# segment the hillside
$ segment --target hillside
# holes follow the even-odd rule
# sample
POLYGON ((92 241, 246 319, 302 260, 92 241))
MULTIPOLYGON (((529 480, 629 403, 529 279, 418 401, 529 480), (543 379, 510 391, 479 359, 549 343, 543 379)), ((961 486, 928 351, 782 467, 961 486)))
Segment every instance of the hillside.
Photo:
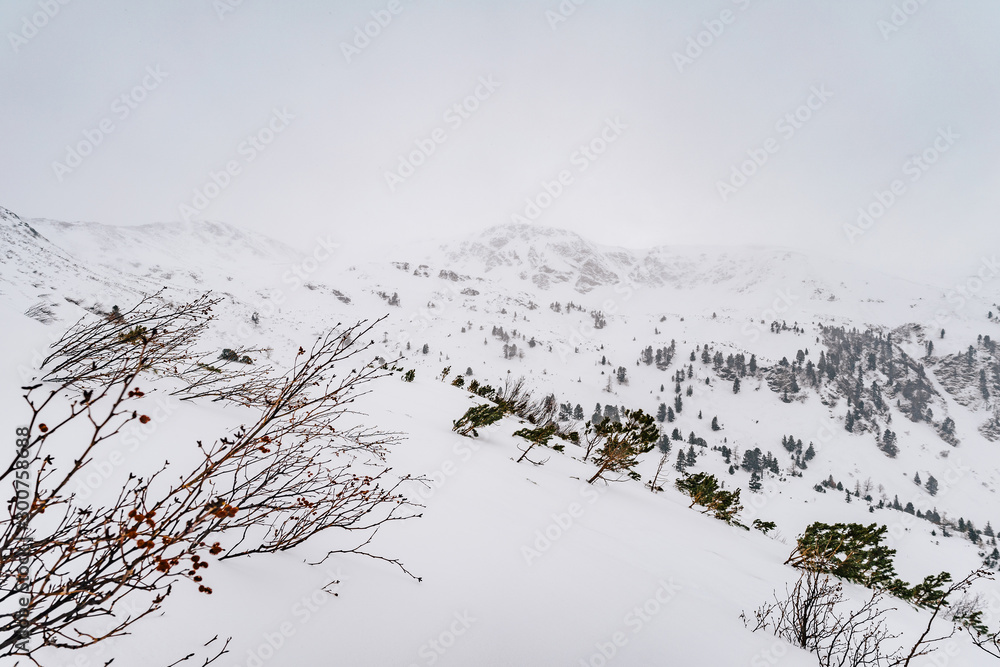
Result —
MULTIPOLYGON (((294 551, 214 563, 210 598, 179 582, 161 617, 147 618, 128 636, 78 652, 88 664, 147 664, 151 652, 174 661, 213 637, 234 637, 222 664, 243 665, 815 665, 814 657, 764 632, 751 633, 740 619, 798 578, 785 561, 803 530, 814 521, 885 524, 899 575, 911 583, 944 569, 959 577, 989 561, 996 544, 991 521, 1000 521, 997 421, 1000 369, 992 339, 1000 335, 995 293, 986 289, 957 308, 945 289, 775 248, 655 248, 643 251, 600 246, 566 230, 511 225, 496 227, 427 252, 395 247, 378 262, 351 264, 347 253, 321 243, 307 253, 222 223, 162 224, 132 227, 22 219, 0 208, 0 303, 6 316, 3 423, 9 432, 25 418, 18 396, 47 340, 81 317, 104 316, 160 289, 179 302, 209 290, 222 298, 205 341, 215 348, 261 347, 275 365, 288 364, 327 327, 386 315, 373 332, 374 352, 416 372, 413 383, 387 377, 356 401, 354 419, 403 436, 388 454, 394 475, 425 476, 427 483, 405 482, 404 493, 424 505, 422 516, 380 529, 372 547, 423 579, 418 583, 390 563, 340 554, 315 567, 304 564, 365 540, 360 533, 325 534, 294 551), (512 432, 530 425, 511 414, 471 439, 452 432, 452 421, 485 399, 467 391, 471 381, 496 387, 522 375, 536 400, 552 396, 561 429, 581 431, 597 410, 601 417, 671 407, 673 420, 656 422, 672 447, 657 494, 643 484, 656 476, 659 449, 643 454, 635 468, 641 481, 586 484, 596 468, 579 444, 539 450, 543 465, 515 462, 525 441, 512 432), (673 487, 679 453, 687 470, 714 473, 728 489, 742 489, 744 524, 759 519, 777 524, 769 535, 728 525, 688 507, 690 501, 673 487), (336 598, 320 592, 334 579, 336 598)), ((218 437, 245 417, 239 408, 177 401, 158 379, 147 398, 171 406, 113 474, 154 465, 175 448, 192 453, 195 439, 218 437)), ((903 641, 918 636, 928 614, 898 601, 890 622, 903 641)), ((963 636, 949 642, 955 665, 993 664, 963 636)), ((986 618, 994 629, 1000 622, 1000 585, 979 582, 986 618)), ((850 583, 845 592, 856 603, 866 598, 866 589, 850 583)), ((103 480, 85 493, 104 494, 115 486, 103 480)), ((73 657, 52 653, 48 664, 70 664, 73 657)))

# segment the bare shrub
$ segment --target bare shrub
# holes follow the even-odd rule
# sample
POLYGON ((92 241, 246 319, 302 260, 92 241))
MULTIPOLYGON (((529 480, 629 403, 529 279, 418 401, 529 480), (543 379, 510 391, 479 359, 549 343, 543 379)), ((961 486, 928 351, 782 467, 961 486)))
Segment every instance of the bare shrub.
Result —
POLYGON ((56 342, 43 362, 39 382, 24 388, 30 415, 27 467, 15 456, 0 478, 29 479, 8 504, 9 519, 0 524, 0 610, 0 656, 31 656, 42 647, 78 649, 123 634, 139 620, 160 610, 173 585, 186 582, 211 595, 207 570, 213 560, 290 550, 326 530, 362 531, 368 538, 360 545, 330 553, 357 553, 389 560, 360 550, 386 522, 413 517, 412 506, 397 490, 406 478, 393 480, 383 458, 397 436, 364 427, 335 428, 365 386, 390 372, 367 358, 370 344, 363 341, 377 322, 335 328, 319 338, 309 350, 300 347, 290 370, 274 377, 260 370, 196 370, 203 355, 194 350, 218 300, 205 295, 189 303, 173 304, 158 293, 130 310, 76 323, 56 342), (149 475, 130 474, 107 500, 84 503, 72 489, 92 470, 104 447, 133 422, 147 423, 147 381, 182 385, 181 397, 214 397, 249 407, 251 419, 213 442, 170 443, 169 460, 149 475), (18 613, 7 611, 22 595, 28 602, 18 613), (126 614, 120 609, 126 597, 140 612, 126 614))

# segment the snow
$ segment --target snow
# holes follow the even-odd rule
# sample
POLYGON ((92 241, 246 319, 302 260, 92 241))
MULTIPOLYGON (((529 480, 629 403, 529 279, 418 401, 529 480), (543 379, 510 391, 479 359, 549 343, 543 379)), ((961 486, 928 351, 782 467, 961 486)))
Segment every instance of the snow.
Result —
MULTIPOLYGON (((2 427, 7 434, 24 419, 18 368, 30 368, 52 335, 94 307, 124 306, 165 285, 177 300, 211 289, 223 296, 207 345, 267 345, 280 365, 327 326, 390 314, 374 333, 379 353, 417 371, 413 384, 389 377, 356 402, 365 422, 406 436, 389 454, 394 473, 426 476, 427 486, 411 483, 407 494, 424 505, 421 517, 385 526, 370 547, 378 554, 400 559, 421 583, 387 562, 338 554, 313 567, 329 550, 360 545, 362 534, 329 534, 289 553, 215 562, 206 577, 216 593, 208 597, 179 581, 161 616, 142 621, 132 635, 70 654, 48 653, 41 662, 54 665, 169 664, 216 636, 234 638, 220 665, 655 665, 815 665, 815 658, 763 632, 751 633, 740 619, 798 577, 784 564, 802 530, 813 521, 887 524, 900 576, 912 582, 946 569, 958 578, 981 564, 977 547, 961 536, 931 536, 932 523, 889 509, 870 511, 864 500, 812 489, 830 475, 850 489, 869 478, 890 499, 1000 527, 996 448, 975 431, 985 416, 959 404, 940 388, 942 405, 955 420, 961 444, 955 448, 893 409, 900 455, 890 460, 877 449, 872 434, 849 434, 843 428, 844 405, 825 406, 814 391, 786 405, 765 383, 748 377, 739 395, 696 360, 691 396, 673 426, 731 448, 771 450, 787 468, 781 437, 792 433, 818 451, 802 477, 767 477, 761 494, 747 492, 748 473, 729 475, 720 455, 709 449, 696 466, 743 490, 745 523, 756 517, 778 523, 772 536, 731 527, 693 509, 673 487, 674 468, 658 494, 635 482, 586 485, 595 468, 572 443, 563 453, 544 451, 545 465, 516 464, 519 420, 511 416, 467 439, 452 432, 451 422, 481 399, 436 378, 445 366, 497 387, 506 375, 525 376, 537 397, 550 392, 591 414, 597 401, 652 411, 673 401, 673 375, 697 344, 751 354, 767 366, 806 347, 818 359, 818 323, 893 328, 909 322, 928 323, 939 308, 949 308, 948 337, 934 340, 936 355, 959 351, 992 326, 981 313, 990 305, 990 290, 956 311, 938 288, 775 249, 660 248, 645 252, 604 248, 559 230, 501 227, 423 255, 411 249, 388 250, 380 261, 349 267, 346 251, 308 272, 307 256, 270 240, 216 223, 113 228, 102 225, 29 220, 34 236, 3 209, 0 299, 4 328, 3 395, 2 427), (635 364, 641 348, 667 346, 673 338, 678 351, 668 371, 635 364), (492 326, 525 334, 515 341, 525 357, 503 360, 492 326), (571 301, 607 315, 608 327, 594 330, 589 312, 554 313, 552 301, 571 301), (911 482, 914 472, 934 474, 942 487, 934 498, 911 482), (51 303, 55 321, 46 325, 21 314, 36 303, 51 303), (626 366, 630 382, 605 391, 606 376, 626 366), (772 318, 802 325, 805 333, 768 331, 772 318), (401 307, 390 307, 376 292, 399 293, 401 307), (438 277, 441 269, 469 277, 455 281, 438 277), (708 425, 717 414, 724 430, 712 432, 708 425), (293 267, 309 275, 306 280, 288 278, 293 267), (428 265, 429 278, 413 274, 420 264, 428 265), (405 272, 390 262, 410 262, 405 272)), ((152 390, 145 400, 162 411, 116 471, 143 468, 193 452, 194 439, 217 437, 246 417, 239 409, 171 401, 152 390)), ((912 640, 928 617, 898 601, 891 626, 912 640)), ((947 664, 986 665, 985 656, 957 635, 947 664)), ((659 454, 645 454, 637 469, 645 482, 654 474, 659 454)), ((991 582, 979 588, 988 604, 1000 609, 1000 588, 991 582)), ((868 591, 848 584, 850 599, 861 602, 868 591)), ((102 481, 96 495, 114 487, 102 481)))

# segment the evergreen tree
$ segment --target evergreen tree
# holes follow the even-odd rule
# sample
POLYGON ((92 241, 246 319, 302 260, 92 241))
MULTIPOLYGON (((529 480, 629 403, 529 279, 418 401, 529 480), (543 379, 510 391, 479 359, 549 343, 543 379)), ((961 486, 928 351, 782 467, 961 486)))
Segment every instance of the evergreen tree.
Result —
POLYGON ((682 471, 683 477, 675 482, 675 487, 693 499, 689 507, 693 508, 697 504, 706 508, 702 513, 712 512, 714 517, 732 525, 740 525, 737 519, 737 514, 742 510, 739 488, 732 492, 721 489, 718 480, 712 475, 705 473, 687 474, 682 471))
POLYGON ((721 428, 718 422, 718 417, 714 416, 711 423, 711 428, 713 431, 717 431, 721 430, 721 428))
POLYGON ((675 469, 679 472, 683 472, 686 468, 686 460, 685 453, 680 449, 678 450, 677 459, 675 465, 675 469))
POLYGON ((753 375, 755 375, 757 370, 757 361, 755 355, 752 354, 749 364, 749 372, 753 375))
POLYGON ((760 474, 756 470, 750 474, 751 476, 748 484, 748 488, 751 492, 756 493, 760 491, 762 487, 761 478, 760 474))
POLYGON ((599 425, 604 419, 600 403, 597 403, 593 414, 591 418, 591 423, 595 426, 599 425))
POLYGON ((697 457, 693 445, 690 445, 686 455, 686 465, 689 467, 697 464, 697 457))
POLYGON ((809 526, 803 535, 798 538, 796 548, 786 562, 798 568, 819 572, 829 573, 846 580, 872 588, 879 588, 892 591, 899 588, 892 560, 896 551, 881 544, 887 531, 887 526, 852 524, 826 524, 818 522, 809 526))
POLYGON ((915 484, 919 486, 922 484, 921 478, 920 480, 919 472, 915 472, 913 480, 914 484, 915 484))
POLYGON ((671 407, 667 407, 666 415, 666 419, 668 423, 673 422, 675 418, 675 414, 673 409, 671 407))
POLYGON ((736 377, 733 383, 732 390, 734 394, 739 393, 740 389, 740 381, 738 377, 736 377))
POLYGON ((667 407, 665 403, 660 403, 657 411, 656 416, 657 421, 663 423, 667 416, 667 407))
POLYGON ((505 409, 501 406, 490 404, 485 404, 469 408, 466 412, 460 419, 453 421, 453 430, 462 435, 474 437, 478 437, 477 429, 494 423, 500 420, 505 414, 505 409))
POLYGON ((640 476, 631 469, 638 461, 638 455, 651 449, 659 438, 659 431, 655 424, 653 416, 645 414, 642 410, 631 410, 625 409, 619 421, 608 419, 599 427, 598 435, 602 440, 602 445, 594 459, 599 468, 588 483, 592 483, 608 472, 624 473, 635 480, 640 476))

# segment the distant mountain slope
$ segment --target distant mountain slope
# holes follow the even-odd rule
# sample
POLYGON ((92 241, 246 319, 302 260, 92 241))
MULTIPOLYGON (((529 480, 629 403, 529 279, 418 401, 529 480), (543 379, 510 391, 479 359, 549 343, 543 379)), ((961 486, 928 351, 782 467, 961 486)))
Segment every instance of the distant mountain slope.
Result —
MULTIPOLYGON (((483 572, 500 572, 516 581, 520 608, 552 581, 543 620, 518 609, 520 633, 538 626, 555 633, 562 617, 576 619, 571 633, 546 647, 549 664, 574 651, 588 659, 607 622, 586 621, 604 613, 614 622, 656 590, 656 577, 677 576, 686 588, 668 626, 643 635, 615 664, 657 664, 661 655, 680 665, 749 664, 776 644, 773 637, 746 632, 737 616, 795 577, 783 563, 797 535, 812 521, 887 524, 900 575, 912 582, 943 569, 960 575, 985 562, 996 545, 991 522, 1000 527, 1000 421, 1000 369, 993 339, 1000 338, 1000 317, 990 312, 997 290, 986 289, 957 306, 940 290, 865 268, 774 248, 660 248, 634 250, 597 245, 569 231, 522 225, 500 226, 432 249, 386 248, 380 260, 356 265, 347 251, 318 262, 278 242, 219 223, 127 227, 23 219, 0 208, 0 305, 16 314, 9 326, 19 340, 36 339, 42 321, 53 334, 80 316, 131 303, 165 286, 176 300, 211 290, 222 298, 208 343, 221 349, 253 344, 268 349, 269 358, 288 361, 320 331, 336 323, 385 317, 372 332, 377 354, 415 372, 417 381, 378 387, 360 402, 370 421, 411 436, 391 460, 401 474, 427 475, 431 485, 411 491, 427 502, 427 522, 414 521, 387 537, 395 555, 429 573, 427 593, 370 564, 358 567, 350 586, 380 591, 374 602, 345 597, 331 626, 284 654, 305 665, 332 632, 349 636, 343 646, 353 665, 372 655, 405 663, 439 620, 466 604, 483 618, 510 616, 510 606, 483 572), (466 390, 474 382, 496 386, 523 375, 537 400, 548 396, 560 406, 562 427, 583 431, 587 420, 626 408, 664 414, 658 426, 672 445, 657 494, 642 485, 658 473, 659 451, 645 453, 636 468, 642 479, 599 487, 605 496, 549 554, 536 535, 580 497, 594 466, 577 443, 543 452, 544 467, 514 463, 524 440, 511 434, 526 423, 511 416, 473 441, 453 434, 450 426, 466 407, 487 400, 466 390), (677 467, 715 474, 727 487, 743 490, 744 523, 759 517, 779 525, 770 538, 736 529, 695 513, 673 487, 677 467), (723 627, 730 641, 705 649, 692 642, 677 650, 677 636, 707 636, 707 627, 723 627), (406 631, 406 650, 393 643, 403 618, 420 620, 406 631), (523 546, 547 552, 539 564, 524 563, 523 546), (599 602, 589 594, 596 578, 603 582, 599 602), (752 473, 760 475, 761 489, 751 490, 752 473), (459 374, 466 389, 447 385, 459 374)), ((476 646, 503 645, 511 624, 483 622, 476 646)), ((246 656, 266 627, 262 622, 240 639, 238 657, 246 656)), ((283 583, 266 598, 283 610, 295 602, 283 583)), ((248 575, 219 566, 237 591, 248 575)), ((480 664, 457 651, 440 664, 480 664)), ((230 613, 234 597, 219 596, 219 614, 230 613)), ((919 625, 917 612, 905 611, 907 631, 919 625)), ((966 645, 959 664, 980 665, 966 645)), ((505 652, 528 665, 529 649, 505 652)), ((184 615, 174 615, 170 627, 190 627, 184 615)), ((808 655, 786 657, 788 664, 810 664, 808 655)), ((273 560, 253 572, 271 578, 273 560)), ((1000 601, 1000 586, 982 590, 1000 601)), ((308 570, 297 577, 307 593, 308 570)))

